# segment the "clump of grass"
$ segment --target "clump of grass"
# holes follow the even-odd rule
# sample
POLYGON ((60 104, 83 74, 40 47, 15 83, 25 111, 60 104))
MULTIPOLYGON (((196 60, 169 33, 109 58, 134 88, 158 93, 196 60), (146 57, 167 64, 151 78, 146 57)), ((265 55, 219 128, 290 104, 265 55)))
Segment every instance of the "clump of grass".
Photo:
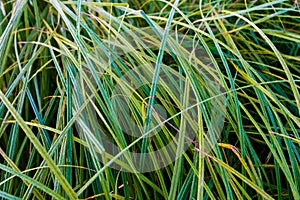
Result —
POLYGON ((0 100, 0 197, 6 199, 43 199, 47 198, 62 199, 269 199, 300 199, 299 167, 300 119, 299 71, 300 53, 299 7, 296 1, 199 1, 120 1, 116 2, 80 1, 20 1, 0 1, 0 100), (210 135, 215 131, 221 131, 214 138, 210 135), (161 152, 152 156, 146 156, 153 151, 161 152), (214 118, 217 111, 223 116, 214 118), (169 150, 163 148, 171 143, 169 150), (132 157, 140 154, 139 160, 132 157))

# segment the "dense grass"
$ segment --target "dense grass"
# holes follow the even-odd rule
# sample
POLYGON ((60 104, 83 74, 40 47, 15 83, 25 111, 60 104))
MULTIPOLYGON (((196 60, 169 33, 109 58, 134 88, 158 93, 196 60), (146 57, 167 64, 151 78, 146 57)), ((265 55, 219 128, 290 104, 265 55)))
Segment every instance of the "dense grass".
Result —
POLYGON ((162 1, 120 1, 116 2, 80 1, 58 1, 19 0, 15 1, 0 1, 0 89, 0 197, 6 199, 77 199, 277 199, 300 199, 300 92, 300 9, 297 1, 278 0, 274 1, 162 1), (162 147, 171 144, 168 150, 162 147), (146 154, 155 151, 159 154, 146 154))

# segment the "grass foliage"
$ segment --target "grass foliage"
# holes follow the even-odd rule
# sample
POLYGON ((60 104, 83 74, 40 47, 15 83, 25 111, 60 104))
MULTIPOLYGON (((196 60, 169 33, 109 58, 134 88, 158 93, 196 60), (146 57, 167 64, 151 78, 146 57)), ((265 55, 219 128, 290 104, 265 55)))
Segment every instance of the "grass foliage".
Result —
POLYGON ((300 67, 300 9, 297 1, 278 0, 230 1, 186 1, 102 1, 16 0, 6 1, 0 0, 0 180, 0 198, 7 199, 211 199, 300 199, 300 67), (142 154, 161 149, 173 140, 177 141, 169 148, 178 159, 172 163, 159 158, 164 155, 172 161, 168 150, 161 150, 158 157, 142 154), (107 137, 118 150, 116 154, 106 151, 97 128, 101 128, 103 136, 107 137), (223 118, 212 123, 213 110, 226 105, 223 118), (224 125, 218 138, 209 136, 220 122, 224 125), (163 118, 152 109, 158 103, 165 111, 163 118), (142 153, 137 166, 130 152, 142 153), (138 171, 154 166, 156 170, 138 173, 138 171), (123 97, 123 104, 116 104, 117 97, 123 97), (124 131, 124 127, 134 130, 131 135, 124 131), (183 153, 188 138, 191 143, 183 153), (139 84, 144 79, 149 80, 148 84, 139 84), (196 132, 195 138, 190 136, 190 132, 196 132), (158 128, 157 134, 148 136, 158 128), (116 93, 116 86, 123 92, 116 93), (202 55, 196 54, 200 48, 202 55))

